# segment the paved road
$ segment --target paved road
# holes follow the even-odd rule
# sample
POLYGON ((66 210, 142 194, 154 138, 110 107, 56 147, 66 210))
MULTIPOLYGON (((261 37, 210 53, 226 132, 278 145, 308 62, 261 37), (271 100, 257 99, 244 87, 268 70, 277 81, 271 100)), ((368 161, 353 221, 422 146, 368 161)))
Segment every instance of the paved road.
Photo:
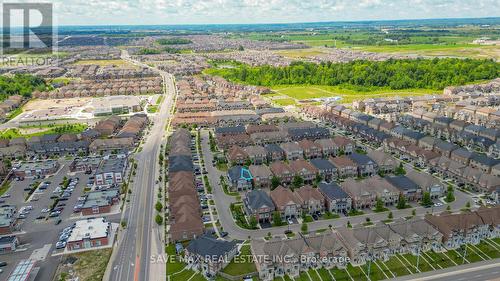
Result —
POLYGON ((111 270, 109 280, 121 281, 166 280, 165 265, 151 264, 150 257, 164 254, 164 244, 162 234, 162 229, 154 221, 155 212, 153 208, 156 198, 156 189, 155 182, 159 175, 158 164, 160 149, 163 139, 166 125, 170 117, 170 108, 172 104, 175 91, 173 77, 167 73, 160 72, 164 80, 166 97, 160 106, 158 113, 153 119, 154 124, 142 147, 142 151, 136 154, 136 158, 138 165, 136 176, 133 185, 129 203, 124 213, 124 218, 127 222, 127 226, 123 232, 119 234, 118 244, 113 254, 111 262, 111 270))
MULTIPOLYGON (((219 219, 224 231, 228 232, 229 236, 234 239, 248 239, 249 236, 253 238, 265 237, 270 233, 273 235, 283 235, 285 230, 289 229, 295 232, 300 231, 301 225, 297 224, 281 227, 273 227, 265 229, 253 230, 244 229, 238 226, 234 221, 230 212, 230 204, 236 201, 235 197, 225 194, 219 183, 219 177, 223 174, 212 165, 213 156, 210 150, 209 139, 209 135, 207 130, 202 130, 201 135, 201 139, 202 151, 210 183, 213 188, 213 194, 219 219)), ((365 222, 367 217, 370 217, 371 221, 375 222, 387 219, 388 212, 378 213, 374 213, 368 210, 363 210, 366 214, 353 217, 342 217, 337 219, 321 220, 308 223, 308 227, 310 231, 328 228, 330 225, 335 228, 346 226, 348 221, 353 225, 359 224, 365 222)), ((457 190, 455 192, 456 200, 451 205, 452 210, 458 210, 464 207, 465 203, 470 197, 466 194, 457 190)), ((428 212, 438 213, 445 210, 446 206, 427 208, 427 209, 417 205, 415 208, 417 216, 423 216, 428 212)), ((412 209, 399 210, 392 207, 391 210, 395 219, 411 215, 412 209)))
POLYGON ((475 281, 496 280, 500 280, 500 259, 496 259, 487 261, 463 265, 436 271, 421 273, 394 279, 396 281, 428 281, 434 280, 445 281, 475 281))

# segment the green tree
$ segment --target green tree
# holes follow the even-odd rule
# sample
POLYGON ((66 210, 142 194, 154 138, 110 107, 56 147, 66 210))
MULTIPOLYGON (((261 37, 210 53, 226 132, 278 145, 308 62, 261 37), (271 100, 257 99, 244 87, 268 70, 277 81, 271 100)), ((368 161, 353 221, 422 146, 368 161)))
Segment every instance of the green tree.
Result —
POLYGON ((454 191, 452 186, 450 186, 452 185, 448 186, 447 194, 446 195, 445 200, 447 203, 451 203, 451 202, 455 201, 454 191))
POLYGON ((280 184, 281 186, 281 181, 278 177, 273 175, 272 179, 271 180, 271 190, 273 190, 279 186, 280 184))
POLYGON ((414 208, 412 211, 412 216, 416 216, 416 211, 414 208))
POLYGON ((155 205, 155 209, 159 212, 161 212, 163 208, 162 203, 158 201, 155 205))
POLYGON ((349 221, 347 221, 347 228, 352 228, 351 222, 349 221))
POLYGON ((379 198, 377 196, 375 206, 375 212, 382 212, 386 210, 385 205, 384 207, 384 202, 379 198))
POLYGON ((432 200, 429 192, 424 192, 423 195, 422 202, 422 206, 427 207, 429 207, 433 205, 432 200))
POLYGON ((255 216, 253 215, 251 216, 250 216, 249 220, 249 224, 250 228, 255 229, 257 228, 258 222, 255 216))
POLYGON ((301 231, 303 234, 307 234, 308 232, 308 224, 304 222, 305 223, 302 223, 301 227, 301 231))
POLYGON ((163 224, 163 217, 159 214, 157 214, 155 218, 155 222, 159 225, 163 224))
POLYGON ((297 175, 295 175, 292 181, 292 187, 295 189, 297 189, 301 187, 302 185, 303 187, 304 182, 303 178, 301 176, 297 175))
POLYGON ((396 168, 395 173, 397 175, 402 176, 400 175, 405 175, 406 173, 406 171, 404 167, 403 163, 399 163, 401 164, 396 168))
POLYGON ((447 211, 451 211, 451 206, 448 204, 446 208, 447 211))
POLYGON ((406 208, 407 204, 406 199, 401 193, 399 196, 399 199, 396 207, 398 208, 396 209, 402 209, 406 208))
POLYGON ((389 212, 388 217, 388 219, 393 219, 393 213, 391 212, 389 212))
POLYGON ((282 226, 283 224, 283 223, 280 212, 276 211, 273 214, 273 225, 276 226, 282 226))

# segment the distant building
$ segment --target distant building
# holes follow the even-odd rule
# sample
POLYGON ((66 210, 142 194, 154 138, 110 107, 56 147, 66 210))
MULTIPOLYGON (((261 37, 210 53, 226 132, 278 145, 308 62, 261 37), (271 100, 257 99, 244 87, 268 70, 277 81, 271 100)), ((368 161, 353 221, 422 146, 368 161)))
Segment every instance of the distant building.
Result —
POLYGON ((56 173, 60 166, 58 162, 54 160, 45 160, 47 161, 31 162, 25 162, 16 167, 13 168, 13 172, 15 177, 22 179, 27 178, 39 178, 48 175, 56 173))

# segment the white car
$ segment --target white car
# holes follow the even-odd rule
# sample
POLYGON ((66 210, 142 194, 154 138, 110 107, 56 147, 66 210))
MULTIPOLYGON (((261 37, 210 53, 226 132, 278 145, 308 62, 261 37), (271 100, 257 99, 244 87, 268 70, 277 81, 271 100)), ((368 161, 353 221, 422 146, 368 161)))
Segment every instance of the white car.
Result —
POLYGON ((40 211, 43 213, 47 213, 51 210, 49 208, 45 208, 40 211))
POLYGON ((294 223, 292 219, 289 218, 288 220, 288 224, 290 224, 290 225, 294 223))

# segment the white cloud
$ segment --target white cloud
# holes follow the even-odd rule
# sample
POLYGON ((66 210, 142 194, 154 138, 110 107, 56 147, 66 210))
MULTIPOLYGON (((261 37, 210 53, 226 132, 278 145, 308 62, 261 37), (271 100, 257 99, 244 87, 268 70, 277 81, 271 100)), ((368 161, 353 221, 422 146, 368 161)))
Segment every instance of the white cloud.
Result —
MULTIPOLYGON (((420 18, 477 17, 500 16, 500 7, 497 0, 353 0, 316 0, 312 1, 296 0, 168 0, 53 0, 56 6, 56 15, 60 24, 66 25, 129 24, 156 24, 221 23, 262 23, 285 22, 328 21, 387 19, 420 18)), ((27 0, 20 0, 15 2, 34 2, 27 0)))

